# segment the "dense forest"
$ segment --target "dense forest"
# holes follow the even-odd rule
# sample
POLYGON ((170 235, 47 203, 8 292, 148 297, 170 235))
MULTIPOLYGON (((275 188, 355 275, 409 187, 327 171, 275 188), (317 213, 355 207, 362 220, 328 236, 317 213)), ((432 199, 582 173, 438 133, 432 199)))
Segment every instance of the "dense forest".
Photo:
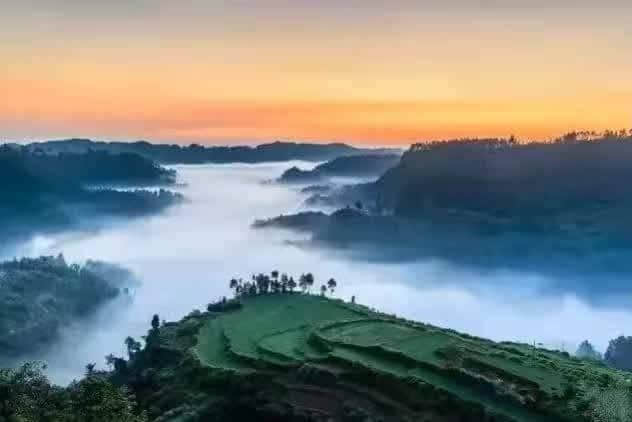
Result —
POLYGON ((157 191, 139 190, 120 191, 108 188, 89 188, 88 185, 105 185, 156 184, 173 183, 175 174, 141 157, 130 154, 117 156, 106 153, 65 154, 56 156, 33 152, 21 147, 5 145, 0 147, 0 195, 3 199, 0 209, 0 218, 4 223, 0 229, 0 239, 4 240, 12 238, 25 237, 34 232, 52 230, 64 227, 68 228, 85 222, 94 216, 109 217, 123 217, 143 215, 160 211, 182 200, 180 195, 161 189, 157 191))
MULTIPOLYGON (((627 132, 621 131, 587 137, 583 134, 569 134, 553 142, 522 144, 513 139, 489 139, 459 140, 413 145, 402 157, 398 164, 384 173, 376 182, 338 188, 328 192, 316 192, 307 201, 308 205, 335 205, 342 208, 330 215, 312 212, 256 222, 255 227, 283 226, 312 232, 314 242, 346 248, 355 245, 355 255, 362 255, 362 249, 372 258, 407 260, 434 257, 483 268, 507 267, 583 277, 597 272, 603 275, 605 286, 612 282, 613 294, 627 289, 621 278, 632 273, 632 265, 626 257, 632 250, 630 226, 627 221, 632 209, 632 186, 628 182, 632 177, 632 139, 627 132)), ((587 284, 585 294, 590 295, 591 287, 587 284)))
POLYGON ((56 257, 24 258, 0 263, 0 357, 16 356, 38 350, 57 339, 61 327, 79 318, 88 316, 102 305, 118 296, 133 282, 132 274, 116 265, 95 261, 89 261, 83 266, 66 263, 64 257, 60 255, 56 257))
POLYGON ((302 170, 297 167, 293 167, 285 171, 278 180, 280 183, 307 183, 320 182, 331 177, 376 177, 381 176, 384 172, 397 164, 400 159, 400 155, 396 154, 373 154, 371 155, 356 155, 339 157, 321 164, 310 170, 302 170))
POLYGON ((132 185, 137 186, 146 185, 153 186, 174 184, 176 179, 176 172, 158 165, 151 160, 137 154, 129 153, 114 154, 107 151, 97 151, 91 150, 81 153, 71 153, 45 154, 36 148, 31 154, 24 148, 22 160, 28 171, 40 177, 65 183, 88 185, 132 185))
POLYGON ((208 147, 195 144, 184 146, 172 144, 152 144, 146 141, 130 142, 102 142, 83 139, 70 139, 65 140, 34 143, 27 146, 32 150, 39 150, 50 154, 65 153, 83 153, 91 150, 98 151, 106 151, 114 153, 134 153, 164 164, 230 163, 234 162, 253 163, 294 160, 317 161, 326 161, 341 156, 392 152, 396 151, 387 149, 362 149, 339 143, 323 144, 317 144, 286 142, 277 142, 259 145, 255 147, 245 146, 212 146, 208 147))

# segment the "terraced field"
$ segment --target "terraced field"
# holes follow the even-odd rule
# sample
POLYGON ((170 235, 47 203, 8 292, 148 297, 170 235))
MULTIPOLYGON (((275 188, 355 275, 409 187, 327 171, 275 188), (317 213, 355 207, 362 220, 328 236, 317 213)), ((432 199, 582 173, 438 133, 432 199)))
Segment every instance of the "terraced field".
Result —
POLYGON ((195 353, 206 366, 244 374, 263 369, 276 372, 313 368, 330 375, 341 385, 355 385, 356 390, 372 383, 377 376, 413 392, 402 405, 414 409, 424 407, 416 404, 415 391, 419 392, 419 403, 424 402, 431 391, 447 403, 451 401, 483 409, 492 419, 531 422, 565 420, 605 421, 621 419, 606 419, 601 408, 611 408, 624 415, 632 408, 628 394, 616 403, 599 403, 600 397, 612 397, 611 393, 628 387, 630 374, 618 372, 597 363, 574 359, 565 354, 512 343, 498 343, 373 312, 364 307, 316 296, 293 294, 272 294, 243 298, 241 309, 215 315, 206 322, 199 332, 195 353))

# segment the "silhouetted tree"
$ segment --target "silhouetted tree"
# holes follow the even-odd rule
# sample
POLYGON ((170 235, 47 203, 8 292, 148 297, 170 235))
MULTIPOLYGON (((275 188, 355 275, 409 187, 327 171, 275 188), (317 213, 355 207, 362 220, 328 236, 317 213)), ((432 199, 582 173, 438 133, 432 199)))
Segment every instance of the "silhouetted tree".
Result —
POLYGON ((160 325, 160 319, 158 314, 154 314, 153 319, 152 317, 151 325, 153 330, 156 331, 159 329, 160 325))
POLYGON ((237 279, 233 278, 232 280, 231 278, 229 285, 230 289, 235 291, 235 296, 239 295, 238 294, 238 291, 239 283, 237 279))
POLYGON ((327 287, 324 283, 320 288, 321 296, 324 296, 327 290, 327 287))
POLYGON ((307 278, 305 274, 301 274, 301 275, 299 278, 299 282, 298 284, 301 289, 303 293, 305 293, 307 289, 307 278))
POLYGON ((288 287, 291 293, 292 292, 293 292, 296 287, 297 287, 297 283, 295 281, 293 277, 290 277, 288 281, 288 287))
POLYGON ((141 344, 132 338, 133 337, 128 336, 125 340, 125 344, 127 349, 128 356, 130 360, 139 352, 141 348, 141 344))
POLYGON ((332 295, 333 295, 334 291, 337 286, 337 283, 334 278, 330 278, 327 283, 327 287, 328 287, 332 295))
POLYGON ((314 277, 312 273, 307 273, 305 276, 305 282, 307 286, 308 291, 311 291, 311 287, 312 287, 315 281, 314 277))
POLYGON ((96 363, 89 363, 86 366, 85 376, 91 376, 95 373, 96 363))

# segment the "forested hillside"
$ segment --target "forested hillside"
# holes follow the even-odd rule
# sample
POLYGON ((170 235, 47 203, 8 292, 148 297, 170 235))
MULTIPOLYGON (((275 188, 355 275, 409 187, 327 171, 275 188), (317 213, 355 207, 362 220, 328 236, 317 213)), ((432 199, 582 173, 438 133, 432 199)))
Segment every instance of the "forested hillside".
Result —
POLYGON ((395 151, 386 149, 368 149, 358 148, 339 143, 317 144, 286 142, 277 142, 259 145, 255 147, 245 146, 205 146, 194 144, 187 146, 182 146, 174 144, 153 144, 145 141, 131 142, 103 142, 84 139, 70 139, 65 140, 34 143, 27 146, 33 150, 39 150, 49 153, 83 153, 91 150, 118 153, 135 153, 160 163, 171 164, 227 163, 236 162, 251 163, 296 160, 315 161, 326 161, 341 156, 391 152, 395 151))
POLYGON ((0 263, 0 358, 36 352, 56 340, 62 327, 80 318, 88 316, 105 303, 119 295, 127 284, 133 282, 131 274, 110 264, 92 262, 87 265, 67 264, 62 255, 55 257, 25 258, 0 263), (119 276, 112 277, 115 272, 119 276))
POLYGON ((135 190, 121 191, 105 188, 92 189, 85 186, 96 184, 111 184, 128 185, 142 182, 152 184, 173 183, 174 173, 140 157, 131 155, 117 157, 106 153, 73 154, 58 156, 43 155, 29 152, 25 148, 0 145, 0 195, 3 199, 0 209, 0 218, 3 222, 0 232, 0 239, 4 240, 28 236, 34 232, 68 228, 90 220, 94 217, 129 217, 157 212, 182 200, 180 195, 162 189, 158 191, 135 190))

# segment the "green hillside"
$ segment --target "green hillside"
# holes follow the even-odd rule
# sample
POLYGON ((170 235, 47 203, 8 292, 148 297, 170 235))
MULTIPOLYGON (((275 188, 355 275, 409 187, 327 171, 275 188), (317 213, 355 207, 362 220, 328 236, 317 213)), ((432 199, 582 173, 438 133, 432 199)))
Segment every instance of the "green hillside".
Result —
MULTIPOLYGON (((276 294, 242 298, 242 308, 207 319, 200 330, 194 352, 205 366, 245 375, 264 370, 285 372, 313 368, 319 372, 319 377, 329 377, 357 392, 366 387, 386 397, 393 391, 407 391, 390 399, 397 408, 408 409, 400 415, 429 420, 454 420, 448 414, 482 417, 520 421, 579 420, 610 420, 604 412, 630 412, 629 394, 618 394, 627 390, 630 376, 598 364, 569 357, 566 353, 549 351, 522 344, 494 342, 373 312, 364 307, 312 295, 276 294), (373 385, 376 379, 381 379, 388 388, 381 392, 382 384, 373 385), (429 397, 433 397, 434 403, 428 404, 429 397)), ((309 388, 311 396, 318 395, 313 388, 309 388)))

